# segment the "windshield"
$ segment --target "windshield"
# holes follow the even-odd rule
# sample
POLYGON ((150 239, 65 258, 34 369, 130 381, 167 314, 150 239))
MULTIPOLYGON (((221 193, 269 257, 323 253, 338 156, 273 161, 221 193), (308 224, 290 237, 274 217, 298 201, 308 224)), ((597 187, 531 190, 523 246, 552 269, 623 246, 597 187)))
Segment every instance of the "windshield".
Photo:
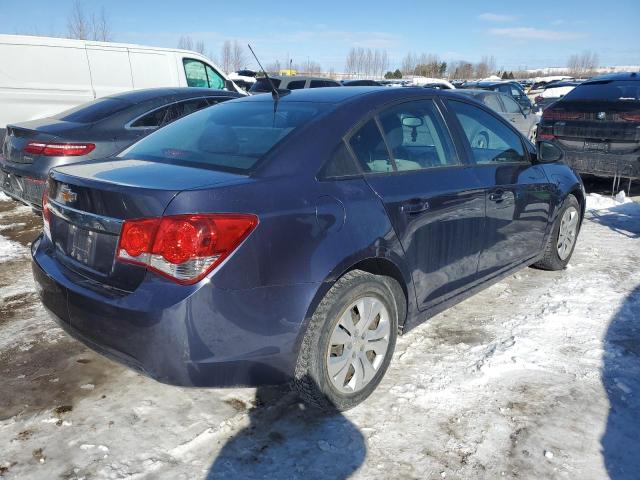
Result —
POLYGON ((92 123, 106 118, 131 106, 131 103, 119 99, 109 98, 102 98, 81 105, 65 111, 52 117, 53 118, 64 121, 82 123, 92 123))
POLYGON ((565 100, 584 100, 615 101, 640 101, 640 81, 603 81, 579 85, 564 97, 565 100))
POLYGON ((327 104, 317 104, 306 102, 281 102, 274 115, 274 102, 231 102, 204 109, 174 122, 143 139, 119 155, 120 158, 129 158, 176 163, 186 163, 194 166, 236 172, 247 172, 270 150, 292 132, 317 117, 327 108, 327 104))

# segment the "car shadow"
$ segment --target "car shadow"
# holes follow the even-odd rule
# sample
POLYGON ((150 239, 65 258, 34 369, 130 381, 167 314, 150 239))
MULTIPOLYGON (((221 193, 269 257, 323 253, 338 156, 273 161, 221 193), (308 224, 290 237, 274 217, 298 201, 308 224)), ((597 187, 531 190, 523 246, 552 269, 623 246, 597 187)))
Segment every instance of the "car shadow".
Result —
POLYGON ((605 335, 602 380, 609 399, 609 413, 605 432, 601 440, 602 450, 607 471, 612 480, 634 480, 640 478, 640 284, 630 294, 616 314, 605 335))
POLYGON ((637 220, 640 209, 640 204, 631 202, 618 205, 605 210, 591 210, 587 212, 586 217, 599 224, 607 227, 618 233, 630 238, 640 238, 640 224, 637 220))
POLYGON ((367 451, 365 439, 357 427, 338 411, 324 412, 307 406, 287 387, 278 387, 259 387, 256 392, 255 407, 248 412, 249 424, 226 442, 212 465, 206 478, 210 480, 227 479, 301 479, 318 478, 347 479, 363 464, 367 451))

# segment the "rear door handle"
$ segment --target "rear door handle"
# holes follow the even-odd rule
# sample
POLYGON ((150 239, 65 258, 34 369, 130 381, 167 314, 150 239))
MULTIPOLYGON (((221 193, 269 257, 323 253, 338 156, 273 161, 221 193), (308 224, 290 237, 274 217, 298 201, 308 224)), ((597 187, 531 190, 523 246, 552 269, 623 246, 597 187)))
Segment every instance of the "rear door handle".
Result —
POLYGON ((411 214, 420 213, 425 211, 430 208, 429 202, 425 200, 416 199, 401 205, 400 209, 402 213, 411 214))

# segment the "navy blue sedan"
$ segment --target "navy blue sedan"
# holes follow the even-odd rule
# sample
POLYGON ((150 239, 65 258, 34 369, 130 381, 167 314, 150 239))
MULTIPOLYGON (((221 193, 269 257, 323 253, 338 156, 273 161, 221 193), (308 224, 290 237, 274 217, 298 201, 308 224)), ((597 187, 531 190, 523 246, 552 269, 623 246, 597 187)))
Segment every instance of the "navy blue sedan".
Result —
POLYGON ((324 409, 347 409, 364 400, 377 387, 391 360, 397 335, 517 270, 532 265, 551 270, 563 270, 572 255, 584 212, 585 194, 579 177, 561 161, 562 153, 553 145, 541 143, 539 152, 502 117, 466 96, 423 88, 390 89, 355 87, 299 90, 279 97, 260 95, 229 101, 187 116, 137 142, 114 159, 52 169, 43 200, 44 234, 32 244, 33 270, 43 303, 66 331, 99 352, 165 383, 187 386, 251 386, 293 381, 305 400, 324 409))

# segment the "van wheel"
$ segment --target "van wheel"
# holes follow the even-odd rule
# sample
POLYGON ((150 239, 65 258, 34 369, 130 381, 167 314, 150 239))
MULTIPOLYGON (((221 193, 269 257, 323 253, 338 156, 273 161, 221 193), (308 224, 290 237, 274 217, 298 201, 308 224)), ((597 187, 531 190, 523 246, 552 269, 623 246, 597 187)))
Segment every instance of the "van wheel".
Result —
POLYGON ((303 341, 296 366, 294 384, 304 401, 323 410, 346 410, 359 404, 373 392, 386 372, 394 350, 397 336, 399 312, 404 315, 406 307, 403 293, 398 282, 389 277, 375 275, 355 269, 341 277, 325 296, 313 314, 303 341))
POLYGON ((570 194, 565 200, 554 222, 552 230, 547 240, 545 247, 544 254, 541 260, 532 266, 546 270, 562 270, 567 266, 574 250, 579 231, 580 223, 580 206, 575 196, 570 194))

